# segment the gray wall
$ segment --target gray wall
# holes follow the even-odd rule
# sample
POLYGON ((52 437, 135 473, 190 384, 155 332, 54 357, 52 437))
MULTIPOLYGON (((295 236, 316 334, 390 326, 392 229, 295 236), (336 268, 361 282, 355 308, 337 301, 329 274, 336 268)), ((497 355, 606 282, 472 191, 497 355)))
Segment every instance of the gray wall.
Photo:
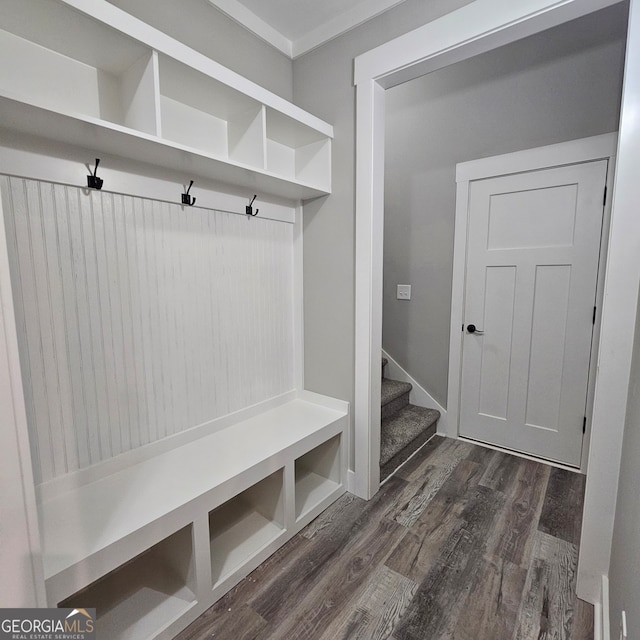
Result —
MULTIPOLYGON (((396 8, 295 60, 293 66, 294 88, 294 102, 334 125, 333 162, 333 188, 330 196, 307 203, 304 209, 305 366, 305 385, 308 389, 353 402, 354 397, 354 260, 355 224, 354 205, 355 139, 355 90, 353 84, 353 57, 467 4, 471 0, 407 0, 396 8)), ((350 465, 353 469, 353 449, 350 465)))
POLYGON ((640 484, 640 306, 636 318, 635 338, 624 436, 621 461, 611 559, 609 572, 610 590, 610 629, 612 640, 619 637, 619 628, 622 610, 626 611, 629 640, 640 638, 640 495, 638 491, 640 484))
POLYGON ((156 0, 108 0, 113 4, 160 30, 185 43, 223 65, 288 100, 292 100, 292 63, 290 59, 223 14, 206 0, 184 0, 160 3, 156 0))
POLYGON ((383 337, 383 348, 446 408, 455 204, 455 164, 460 162, 617 130, 623 65, 626 7, 619 5, 433 73, 387 91, 383 337), (396 284, 412 284, 412 301, 396 300, 396 284))

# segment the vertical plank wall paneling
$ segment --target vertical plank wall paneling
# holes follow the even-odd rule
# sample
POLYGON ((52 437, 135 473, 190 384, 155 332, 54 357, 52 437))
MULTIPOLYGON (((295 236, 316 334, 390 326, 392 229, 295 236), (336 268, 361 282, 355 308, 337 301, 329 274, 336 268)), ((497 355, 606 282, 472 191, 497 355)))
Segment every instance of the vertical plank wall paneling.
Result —
POLYGON ((15 302, 26 403, 36 482, 45 482, 281 394, 293 389, 293 225, 285 223, 201 209, 183 209, 180 205, 48 183, 0 175, 15 302))

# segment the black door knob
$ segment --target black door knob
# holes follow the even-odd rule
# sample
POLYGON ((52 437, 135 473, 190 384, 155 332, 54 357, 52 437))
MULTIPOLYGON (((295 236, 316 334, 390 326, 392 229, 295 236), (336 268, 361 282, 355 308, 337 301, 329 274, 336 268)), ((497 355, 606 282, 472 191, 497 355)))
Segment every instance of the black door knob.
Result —
POLYGON ((483 331, 478 330, 474 324, 469 324, 466 329, 468 333, 473 334, 475 333, 480 335, 484 333, 483 331))

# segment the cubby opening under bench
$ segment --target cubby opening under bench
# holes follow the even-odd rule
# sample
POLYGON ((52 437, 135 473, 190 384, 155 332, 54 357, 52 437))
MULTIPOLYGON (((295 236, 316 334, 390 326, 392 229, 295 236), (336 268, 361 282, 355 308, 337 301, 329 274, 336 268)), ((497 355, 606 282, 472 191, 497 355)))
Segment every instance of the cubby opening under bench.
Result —
POLYGON ((123 466, 113 472, 84 470, 57 487, 41 490, 39 505, 48 605, 97 609, 97 636, 111 640, 168 639, 180 631, 345 492, 348 403, 305 391, 292 393, 277 406, 176 447, 123 466))

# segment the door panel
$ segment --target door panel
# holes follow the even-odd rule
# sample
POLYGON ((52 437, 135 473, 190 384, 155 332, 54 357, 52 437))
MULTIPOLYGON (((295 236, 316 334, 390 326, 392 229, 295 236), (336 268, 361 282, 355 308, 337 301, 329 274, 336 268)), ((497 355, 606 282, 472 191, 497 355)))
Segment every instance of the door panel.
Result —
POLYGON ((571 279, 571 265, 538 265, 536 269, 534 289, 534 295, 530 358, 528 376, 527 399, 525 414, 525 425, 531 427, 558 430, 560 419, 560 407, 564 366, 565 343, 568 299, 571 279))
POLYGON ((465 307, 465 325, 475 324, 481 332, 464 333, 461 392, 460 433, 471 438, 576 466, 580 463, 592 333, 592 321, 596 287, 607 161, 603 160, 474 181, 470 184, 465 307))
POLYGON ((573 236, 575 225, 575 211, 573 207, 576 199, 576 185, 560 185, 560 186, 492 195, 490 203, 488 250, 544 247, 569 246, 573 245, 573 236))
POLYGON ((509 266, 497 267, 487 267, 485 286, 486 302, 483 326, 492 326, 492 331, 484 337, 481 365, 479 396, 479 412, 485 416, 503 420, 507 418, 508 395, 510 371, 509 353, 512 339, 513 321, 512 311, 514 303, 516 271, 515 267, 509 266))

